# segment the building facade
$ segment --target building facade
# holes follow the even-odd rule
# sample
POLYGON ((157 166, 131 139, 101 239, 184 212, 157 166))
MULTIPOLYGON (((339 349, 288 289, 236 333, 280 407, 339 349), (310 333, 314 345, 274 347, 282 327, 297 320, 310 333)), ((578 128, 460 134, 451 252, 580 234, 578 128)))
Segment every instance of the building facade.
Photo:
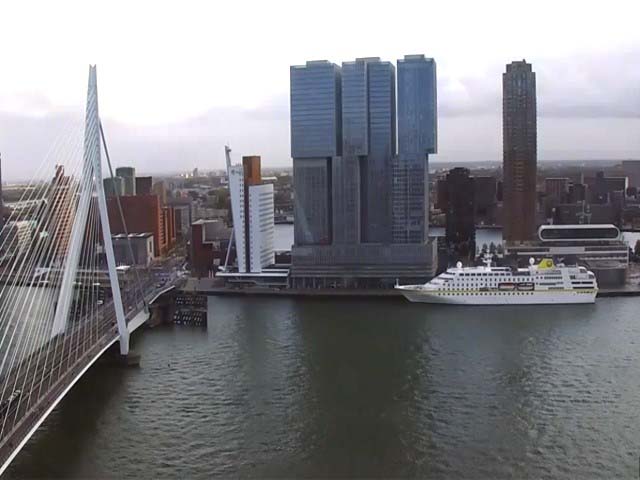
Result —
POLYGON ((238 273, 243 274, 248 273, 261 274, 264 268, 274 264, 275 260, 274 239, 275 235, 274 212, 274 193, 273 184, 262 182, 259 156, 244 156, 242 164, 233 165, 229 162, 227 166, 228 171, 235 244, 238 273))
POLYGON ((290 67, 291 149, 294 172, 294 216, 296 220, 294 228, 294 244, 299 245, 330 245, 333 238, 332 198, 333 194, 332 169, 334 160, 341 155, 342 142, 341 91, 341 72, 339 66, 326 61, 312 61, 300 66, 290 67))
POLYGON ((148 267, 152 262, 155 257, 153 235, 151 232, 141 232, 143 233, 120 234, 112 235, 112 241, 117 265, 135 265, 148 267))
POLYGON ((291 145, 294 168, 294 245, 292 251, 291 285, 302 288, 335 288, 392 286, 396 279, 425 279, 433 275, 435 250, 428 236, 428 154, 437 151, 435 62, 418 54, 398 61, 398 95, 405 103, 396 102, 396 76, 394 66, 375 57, 346 62, 340 67, 325 61, 291 67, 291 145), (396 117, 406 134, 401 139, 403 156, 396 158, 396 117), (406 66, 401 81, 400 66, 404 62, 406 66))
POLYGON ((274 239, 275 235, 274 212, 274 195, 273 184, 249 185, 248 206, 249 232, 249 262, 250 272, 260 273, 263 268, 274 264, 275 260, 274 239))
POLYGON ((124 219, 123 224, 116 198, 108 198, 107 204, 110 226, 112 234, 144 233, 149 232, 153 234, 154 248, 154 255, 163 256, 174 246, 171 242, 172 236, 170 230, 170 225, 166 220, 166 214, 164 213, 157 195, 137 195, 120 197, 120 202, 124 219))
POLYGON ((474 178, 470 176, 470 171, 466 168, 454 168, 447 173, 446 181, 447 203, 445 237, 447 245, 454 257, 454 261, 473 259, 475 255, 475 183, 474 178))
POLYGON ((124 196, 124 182, 122 177, 114 176, 116 177, 107 177, 103 179, 103 184, 106 197, 117 196, 124 196))
POLYGON ((136 179, 135 168, 131 167, 118 167, 115 172, 115 176, 122 178, 123 185, 124 195, 136 195, 136 179))
POLYGON ((437 153, 437 110, 436 65, 434 60, 423 55, 408 55, 397 62, 398 102, 397 108, 398 128, 398 154, 393 166, 393 185, 392 214, 393 218, 392 237, 394 243, 424 243, 428 241, 429 213, 428 174, 428 154, 437 153))
POLYGON ((136 194, 141 195, 145 195, 152 194, 152 184, 153 184, 151 176, 145 176, 143 177, 139 176, 135 178, 135 188, 136 194))
POLYGON ((246 244, 245 203, 244 169, 242 165, 228 165, 227 169, 231 203, 234 241, 237 254, 237 261, 238 271, 245 274, 248 270, 246 255, 247 244, 246 244))
MULTIPOLYGON (((227 257, 227 251, 229 247, 230 236, 230 229, 226 227, 223 220, 196 220, 191 226, 191 248, 189 252, 189 258, 192 274, 198 278, 205 277, 213 277, 219 266, 223 265, 227 257)), ((235 261, 235 252, 232 248, 229 255, 229 262, 235 261)))
POLYGON ((511 244, 506 247, 506 255, 514 257, 520 265, 526 265, 531 257, 538 261, 544 258, 558 258, 568 265, 577 264, 585 266, 595 273, 599 287, 615 286, 624 284, 629 264, 629 247, 623 239, 620 230, 613 224, 591 224, 589 225, 544 225, 539 227, 537 238, 531 242, 519 245, 511 244))
POLYGON ((531 65, 522 60, 513 62, 507 66, 503 78, 503 201, 504 208, 503 217, 504 238, 508 242, 526 242, 534 239, 536 228, 536 184, 537 162, 537 124, 536 101, 536 78, 531 65))

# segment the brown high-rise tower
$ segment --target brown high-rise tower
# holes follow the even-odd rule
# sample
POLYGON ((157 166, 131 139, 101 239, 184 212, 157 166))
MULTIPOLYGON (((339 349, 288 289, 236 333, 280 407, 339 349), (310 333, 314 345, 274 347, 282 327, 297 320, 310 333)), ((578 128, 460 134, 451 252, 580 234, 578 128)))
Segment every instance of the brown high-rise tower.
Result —
POLYGON ((522 60, 513 62, 506 66, 506 71, 503 75, 503 133, 504 217, 503 221, 504 239, 512 243, 533 240, 536 228, 536 192, 537 146, 536 95, 536 79, 531 65, 522 60))

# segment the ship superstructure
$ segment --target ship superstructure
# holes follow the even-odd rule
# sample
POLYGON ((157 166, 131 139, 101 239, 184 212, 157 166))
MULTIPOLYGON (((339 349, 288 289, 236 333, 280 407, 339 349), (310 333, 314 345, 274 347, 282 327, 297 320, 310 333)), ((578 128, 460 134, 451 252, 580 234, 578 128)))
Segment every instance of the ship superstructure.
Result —
POLYGON ((459 263, 425 284, 395 286, 406 298, 413 302, 474 305, 586 303, 594 303, 598 289, 595 275, 583 266, 567 266, 560 264, 556 265, 551 259, 544 259, 536 265, 532 258, 527 268, 516 268, 491 266, 491 259, 485 259, 485 266, 464 267, 459 263))

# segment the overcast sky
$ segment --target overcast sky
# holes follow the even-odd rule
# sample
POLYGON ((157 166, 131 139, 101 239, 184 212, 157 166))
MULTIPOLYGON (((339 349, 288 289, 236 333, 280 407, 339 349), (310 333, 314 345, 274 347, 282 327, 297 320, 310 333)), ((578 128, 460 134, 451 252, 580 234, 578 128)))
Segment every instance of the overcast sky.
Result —
POLYGON ((421 53, 435 58, 438 66, 439 152, 434 161, 501 160, 501 76, 505 63, 523 58, 532 63, 537 74, 539 159, 640 158, 640 1, 629 1, 444 1, 260 1, 62 1, 0 1, 0 144, 4 179, 28 178, 28 167, 39 163, 57 136, 67 127, 70 118, 82 118, 88 63, 97 63, 101 114, 115 165, 130 164, 145 173, 221 168, 224 164, 224 142, 230 142, 235 155, 261 154, 264 166, 290 166, 288 87, 290 66, 314 59, 328 59, 338 63, 367 55, 394 61, 406 54, 421 53))

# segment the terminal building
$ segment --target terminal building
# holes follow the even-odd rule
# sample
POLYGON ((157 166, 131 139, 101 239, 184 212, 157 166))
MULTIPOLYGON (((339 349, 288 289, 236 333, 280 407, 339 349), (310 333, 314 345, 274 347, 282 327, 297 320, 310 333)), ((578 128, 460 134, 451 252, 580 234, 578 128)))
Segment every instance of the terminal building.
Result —
POLYGON ((629 265, 629 247, 623 240, 621 232, 614 224, 585 224, 583 225, 544 225, 539 227, 536 241, 528 245, 507 245, 505 254, 516 258, 519 264, 526 264, 531 256, 537 260, 547 257, 552 257, 567 264, 577 264, 582 265, 593 271, 597 278, 600 287, 617 286, 625 283, 626 275, 629 265))

